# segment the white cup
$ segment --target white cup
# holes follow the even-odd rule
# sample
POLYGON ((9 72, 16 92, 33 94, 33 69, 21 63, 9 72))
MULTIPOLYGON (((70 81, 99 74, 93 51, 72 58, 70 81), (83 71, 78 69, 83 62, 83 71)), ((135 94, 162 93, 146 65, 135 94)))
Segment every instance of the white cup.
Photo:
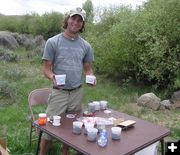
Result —
POLYGON ((88 103, 88 111, 94 113, 95 111, 95 104, 93 102, 89 102, 91 103, 88 103))
POLYGON ((98 129, 94 128, 88 128, 87 131, 87 137, 88 141, 96 141, 97 133, 98 133, 98 129))
POLYGON ((93 103, 95 106, 95 111, 99 111, 100 109, 100 102, 96 101, 93 101, 93 103))
POLYGON ((89 128, 93 128, 94 127, 94 123, 90 122, 85 122, 84 125, 84 133, 86 136, 87 132, 88 127, 89 128))
POLYGON ((96 122, 96 126, 98 130, 98 132, 101 132, 104 128, 105 130, 105 122, 101 120, 97 120, 96 122))
POLYGON ((86 83, 88 84, 92 84, 92 86, 95 82, 96 78, 94 75, 86 75, 86 83))
POLYGON ((100 102, 100 109, 103 110, 107 109, 107 106, 108 102, 103 100, 101 101, 100 102))
POLYGON ((77 134, 81 134, 82 127, 83 123, 79 121, 74 121, 73 124, 73 133, 77 134))
POLYGON ((59 116, 55 115, 54 117, 53 115, 53 125, 55 126, 59 126, 60 124, 61 116, 59 116))
POLYGON ((119 140, 121 136, 121 134, 122 128, 118 127, 112 127, 111 130, 111 138, 114 140, 119 140))
POLYGON ((66 78, 66 74, 61 74, 63 75, 55 75, 56 84, 59 85, 65 85, 66 78))

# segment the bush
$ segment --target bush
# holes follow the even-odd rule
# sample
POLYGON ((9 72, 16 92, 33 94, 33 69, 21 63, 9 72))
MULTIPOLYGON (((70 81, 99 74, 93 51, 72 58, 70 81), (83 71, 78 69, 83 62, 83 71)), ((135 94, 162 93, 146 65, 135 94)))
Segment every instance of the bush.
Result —
POLYGON ((19 60, 19 58, 17 54, 16 54, 12 51, 8 49, 6 49, 0 46, 0 61, 16 62, 20 61, 19 60))
POLYGON ((9 83, 8 81, 4 81, 0 80, 0 98, 5 98, 10 99, 14 102, 16 102, 17 98, 17 93, 18 95, 16 83, 9 83))
POLYGON ((41 35, 46 39, 62 31, 63 19, 63 14, 56 12, 52 12, 50 13, 46 13, 41 16, 40 16, 36 13, 28 14, 20 16, 0 16, 0 29, 3 30, 7 30, 12 32, 16 32, 24 34, 31 34, 35 36, 37 35, 41 35))
POLYGON ((178 73, 180 72, 180 37, 180 24, 177 20, 180 18, 179 5, 179 1, 177 0, 168 1, 162 0, 158 1, 154 0, 150 0, 150 2, 145 4, 145 6, 134 11, 126 9, 120 9, 112 16, 107 18, 106 23, 108 23, 107 20, 114 21, 111 19, 119 19, 119 22, 114 22, 110 29, 101 34, 97 32, 95 33, 98 34, 97 39, 92 42, 95 50, 96 61, 95 64, 97 71, 106 75, 119 81, 125 81, 122 79, 132 79, 145 84, 149 84, 154 86, 154 88, 167 89, 165 88, 171 89, 174 87, 174 83, 178 73))
POLYGON ((27 31, 31 34, 36 35, 44 35, 42 36, 46 39, 54 35, 60 33, 58 32, 62 31, 63 19, 63 15, 60 13, 56 12, 52 12, 50 13, 46 13, 41 16, 37 15, 34 15, 34 18, 30 18, 32 19, 29 21, 31 23, 28 28, 29 31, 27 31))
POLYGON ((16 81, 20 80, 25 77, 26 77, 26 74, 22 69, 14 67, 15 68, 9 68, 8 70, 4 71, 3 77, 4 79, 8 79, 12 81, 16 81))

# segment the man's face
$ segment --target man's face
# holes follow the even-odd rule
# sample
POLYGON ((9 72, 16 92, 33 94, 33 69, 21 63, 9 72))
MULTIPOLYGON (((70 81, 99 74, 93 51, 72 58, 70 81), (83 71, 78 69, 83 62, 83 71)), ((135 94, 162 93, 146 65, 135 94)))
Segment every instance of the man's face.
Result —
POLYGON ((70 16, 67 22, 68 24, 67 29, 72 33, 78 33, 81 28, 82 28, 83 24, 83 20, 81 16, 79 15, 75 15, 71 17, 70 16))

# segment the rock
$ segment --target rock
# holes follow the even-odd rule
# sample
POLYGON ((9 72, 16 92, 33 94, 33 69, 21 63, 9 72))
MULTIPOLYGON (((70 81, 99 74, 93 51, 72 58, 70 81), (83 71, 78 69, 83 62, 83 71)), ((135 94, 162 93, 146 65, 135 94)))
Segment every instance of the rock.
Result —
POLYGON ((20 45, 18 43, 11 33, 7 31, 0 31, 0 45, 6 47, 10 49, 15 49, 20 45))
POLYGON ((154 110, 158 110, 160 107, 160 98, 159 98, 153 93, 147 93, 142 95, 138 98, 137 103, 138 105, 148 107, 154 110))
POLYGON ((32 50, 39 53, 36 54, 41 55, 42 55, 42 54, 44 50, 45 45, 45 41, 42 35, 35 36, 35 37, 31 35, 26 34, 12 33, 14 37, 19 44, 19 45, 24 47, 28 50, 32 50))
POLYGON ((175 92, 174 92, 172 96, 171 97, 170 102, 171 102, 173 107, 178 108, 180 108, 180 90, 179 90, 175 92))
POLYGON ((159 110, 166 110, 166 107, 164 105, 160 104, 159 110))
POLYGON ((160 108, 161 110, 164 109, 162 110, 167 109, 172 109, 172 105, 170 101, 171 100, 164 100, 160 102, 161 107, 160 108), (163 107, 164 107, 164 108, 163 109, 163 107))

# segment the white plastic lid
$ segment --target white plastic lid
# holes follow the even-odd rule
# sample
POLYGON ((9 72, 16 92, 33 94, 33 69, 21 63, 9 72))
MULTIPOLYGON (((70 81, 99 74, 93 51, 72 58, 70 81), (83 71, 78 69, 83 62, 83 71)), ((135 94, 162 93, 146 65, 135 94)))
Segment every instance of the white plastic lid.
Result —
POLYGON ((39 113, 39 117, 46 117, 47 116, 46 113, 39 113))

